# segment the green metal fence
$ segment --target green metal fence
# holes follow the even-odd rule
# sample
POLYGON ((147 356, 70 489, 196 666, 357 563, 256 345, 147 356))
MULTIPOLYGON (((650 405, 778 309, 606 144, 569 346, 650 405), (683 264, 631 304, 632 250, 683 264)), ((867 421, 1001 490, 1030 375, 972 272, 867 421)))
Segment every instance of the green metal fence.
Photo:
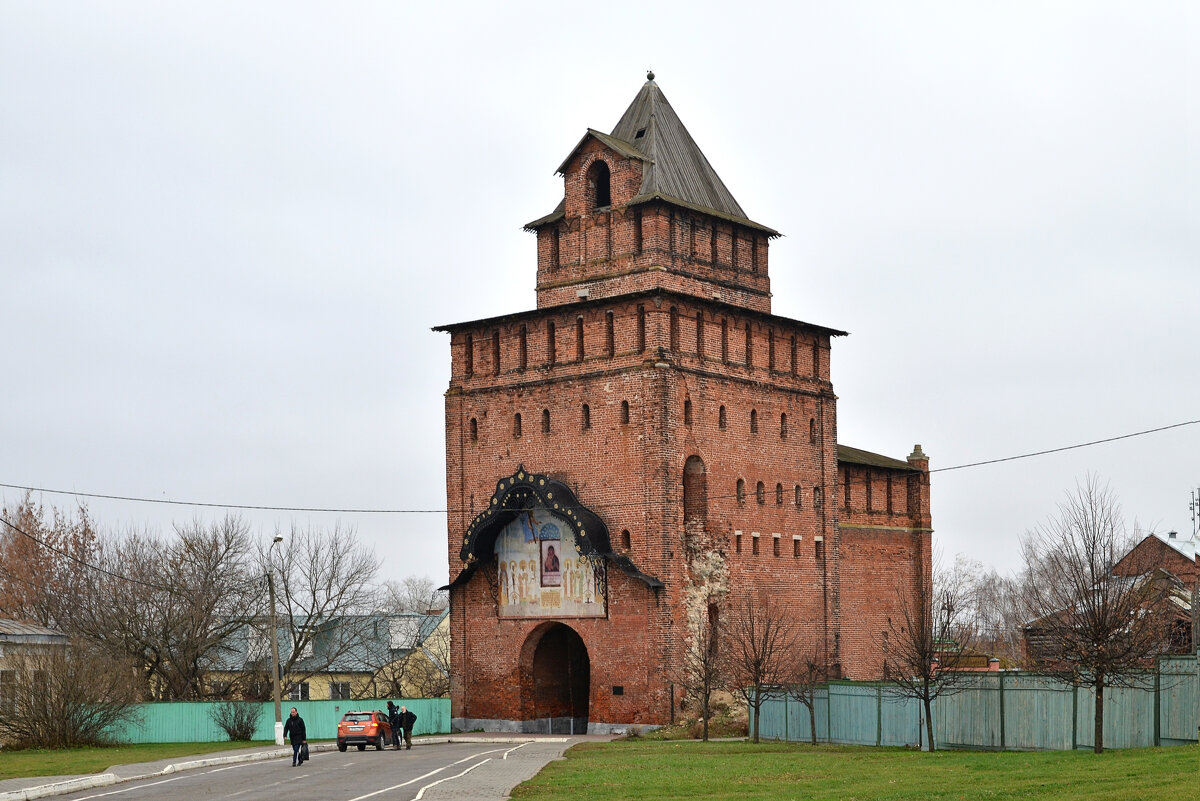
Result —
MULTIPOLYGON (((1067 750, 1094 746, 1094 696, 1090 688, 1070 686, 1048 676, 1019 672, 969 674, 954 692, 938 698, 932 706, 937 747, 994 750, 1067 750)), ((1104 719, 1105 747, 1124 748, 1195 743, 1200 722, 1200 687, 1195 656, 1160 658, 1156 671, 1149 671, 1130 686, 1105 688, 1104 719)), ((918 701, 897 696, 887 685, 859 682, 833 682, 816 690, 817 741, 845 744, 911 746, 924 745, 923 711, 918 701)), ((807 708, 793 698, 776 695, 763 701, 759 735, 769 739, 809 741, 811 729, 807 708)))
MULTIPOLYGON (((229 736, 213 721, 212 712, 219 704, 215 702, 175 702, 138 705, 138 722, 117 728, 112 734, 117 741, 131 743, 190 742, 217 742, 227 740, 229 736)), ((387 698, 357 701, 285 701, 282 712, 285 721, 293 705, 304 719, 309 740, 336 739, 337 723, 346 711, 386 710, 387 698)), ((417 716, 414 735, 450 732, 450 699, 407 699, 393 699, 397 705, 404 705, 417 716)), ((253 740, 274 740, 274 707, 272 702, 261 703, 253 740)))

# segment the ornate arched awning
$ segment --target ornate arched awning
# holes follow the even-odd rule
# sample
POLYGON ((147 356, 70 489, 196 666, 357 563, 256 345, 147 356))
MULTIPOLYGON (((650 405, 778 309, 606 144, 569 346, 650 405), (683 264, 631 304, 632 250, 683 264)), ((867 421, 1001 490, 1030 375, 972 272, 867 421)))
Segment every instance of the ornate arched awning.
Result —
POLYGON ((581 503, 566 484, 542 474, 530 473, 520 466, 516 473, 499 481, 486 509, 469 523, 463 537, 460 557, 467 565, 447 587, 463 585, 480 566, 493 560, 496 539, 504 527, 524 511, 539 508, 550 510, 569 524, 579 554, 602 558, 627 574, 641 580, 653 588, 662 588, 662 581, 641 572, 628 557, 613 552, 607 527, 601 518, 581 503))

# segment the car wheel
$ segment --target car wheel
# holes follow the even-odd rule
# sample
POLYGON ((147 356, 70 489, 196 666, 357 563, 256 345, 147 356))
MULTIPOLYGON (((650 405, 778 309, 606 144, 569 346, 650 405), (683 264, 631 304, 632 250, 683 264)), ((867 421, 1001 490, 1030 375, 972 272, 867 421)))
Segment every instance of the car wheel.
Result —
POLYGON ((357 745, 357 749, 360 751, 365 751, 366 747, 366 743, 362 743, 357 745))
POLYGON ((347 745, 348 744, 339 742, 337 747, 340 752, 346 752, 347 750, 347 745))
POLYGON ((386 741, 385 735, 381 733, 378 737, 375 744, 377 749, 381 751, 385 749, 386 741))

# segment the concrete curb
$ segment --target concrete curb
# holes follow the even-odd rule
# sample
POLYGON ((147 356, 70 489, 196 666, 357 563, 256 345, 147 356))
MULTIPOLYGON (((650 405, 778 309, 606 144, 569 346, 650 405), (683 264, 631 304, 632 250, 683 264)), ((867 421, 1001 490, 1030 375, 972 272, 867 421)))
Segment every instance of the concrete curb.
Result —
MULTIPOLYGON (((160 770, 125 776, 119 775, 111 769, 107 773, 81 777, 12 791, 0 793, 0 801, 27 801, 130 781, 139 780, 212 766, 262 761, 290 757, 292 752, 290 745, 270 750, 189 760, 170 764, 160 770)), ((454 743, 493 743, 498 744, 528 742, 568 742, 571 737, 533 737, 515 734, 507 735, 462 737, 451 735, 413 738, 413 746, 454 743)), ((310 752, 332 751, 337 748, 335 742, 309 744, 310 752)))
POLYGON ((83 777, 27 788, 20 790, 0 793, 0 801, 28 801, 78 791, 113 785, 120 780, 113 772, 83 777))

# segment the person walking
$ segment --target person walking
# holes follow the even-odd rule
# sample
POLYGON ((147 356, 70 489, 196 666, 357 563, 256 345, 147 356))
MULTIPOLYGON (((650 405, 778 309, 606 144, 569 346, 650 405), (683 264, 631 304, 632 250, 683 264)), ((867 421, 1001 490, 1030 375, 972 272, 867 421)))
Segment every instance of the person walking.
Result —
POLYGON ((403 733, 406 749, 411 749, 412 745, 411 735, 413 727, 417 718, 415 714, 407 710, 406 706, 400 706, 400 723, 403 733))
POLYGON ((394 750, 400 750, 401 734, 401 724, 399 708, 390 699, 387 704, 389 721, 391 729, 394 750))
POLYGON ((297 708, 292 707, 283 732, 285 738, 289 738, 293 749, 292 767, 301 764, 301 748, 306 742, 306 727, 303 718, 299 716, 297 708))

